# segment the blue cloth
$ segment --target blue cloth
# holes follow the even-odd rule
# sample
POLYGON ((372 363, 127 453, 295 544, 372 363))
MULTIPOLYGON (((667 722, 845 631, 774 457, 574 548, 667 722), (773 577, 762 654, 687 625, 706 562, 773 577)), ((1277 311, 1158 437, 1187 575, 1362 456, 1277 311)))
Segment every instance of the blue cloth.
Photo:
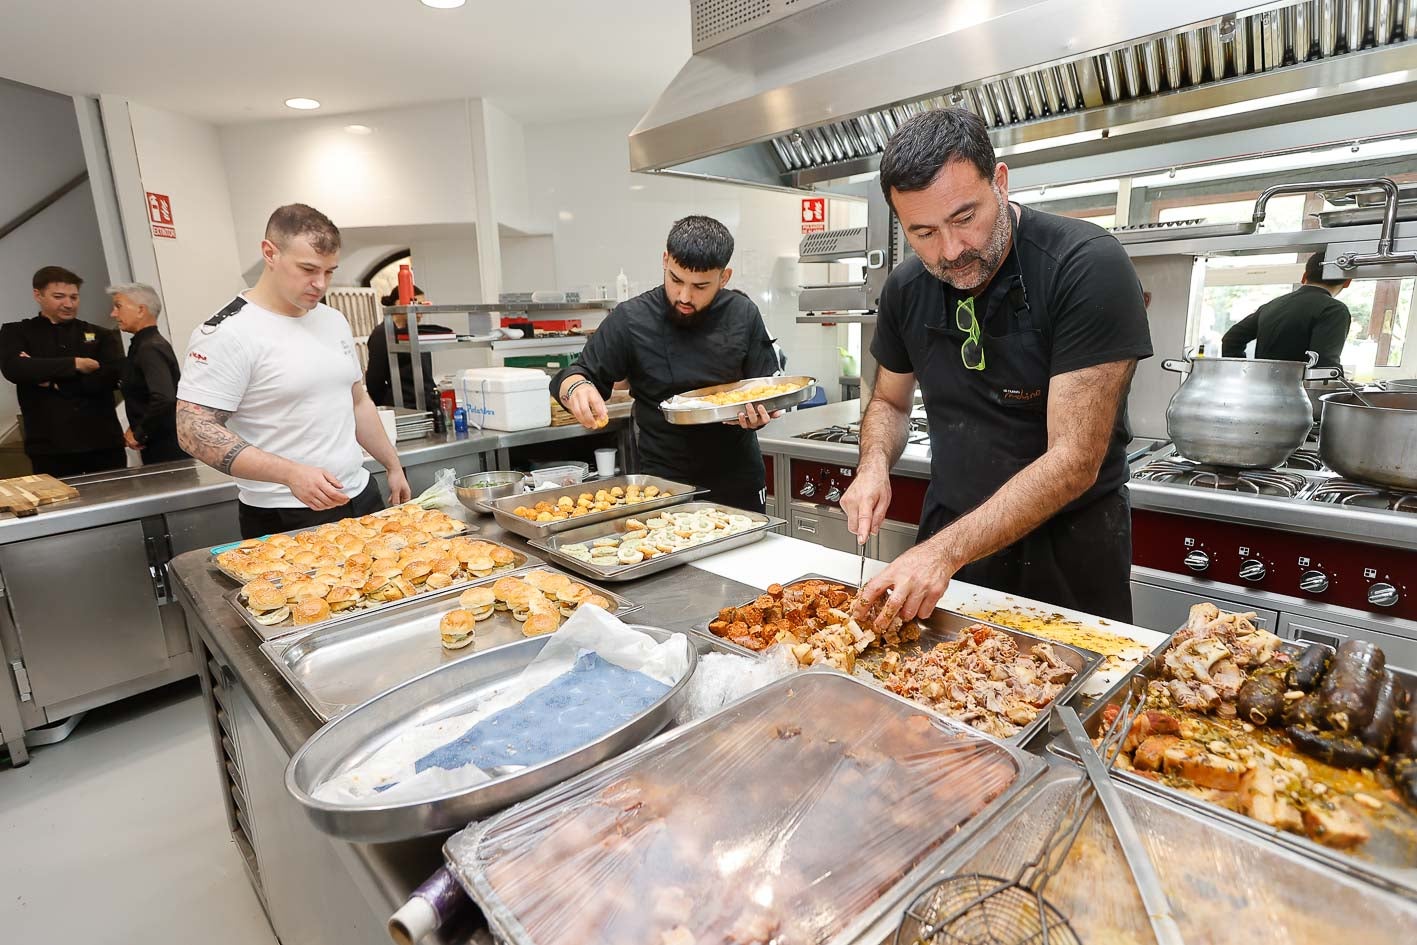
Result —
POLYGON ((640 714, 669 691, 669 687, 639 672, 629 671, 588 651, 581 654, 571 670, 554 679, 516 703, 480 721, 460 737, 428 753, 414 764, 417 773, 434 766, 453 771, 470 763, 484 769, 501 765, 534 765, 581 748, 640 714))

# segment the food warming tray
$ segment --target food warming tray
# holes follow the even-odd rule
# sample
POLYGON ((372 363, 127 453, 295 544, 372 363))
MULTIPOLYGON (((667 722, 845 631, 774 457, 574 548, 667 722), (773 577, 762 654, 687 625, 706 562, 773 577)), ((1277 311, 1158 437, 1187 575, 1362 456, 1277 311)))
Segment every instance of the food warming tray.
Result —
POLYGON ((837 672, 810 670, 771 683, 716 713, 688 724, 448 839, 443 850, 450 869, 481 908, 496 938, 514 945, 549 945, 560 942, 769 941, 809 941, 833 945, 861 941, 860 931, 902 906, 902 900, 975 826, 985 822, 1042 772, 1042 761, 837 672), (736 939, 724 934, 737 918, 762 933, 736 939), (659 935, 676 922, 682 931, 659 935))
MULTIPOLYGON (((1391 942, 1408 941, 1417 925, 1417 904, 1269 843, 1227 823, 1121 783, 1118 789, 1163 883, 1186 942, 1243 942, 1247 945, 1329 945, 1342 941, 1391 942)), ((1113 831, 1099 806, 1094 805, 1059 874, 1049 881, 1044 895, 1071 923, 1079 939, 1087 943, 1153 941, 1152 928, 1113 831)), ((951 876, 976 872, 1010 878, 1038 852, 1042 838, 1058 819, 1079 778, 1076 769, 1055 765, 1048 775, 966 839, 924 886, 951 876)), ((891 916, 862 937, 862 942, 889 942, 899 916, 891 916)))
POLYGON ((749 517, 755 522, 749 529, 676 551, 662 554, 634 564, 605 567, 563 553, 560 548, 568 544, 587 543, 599 538, 616 536, 627 532, 627 517, 567 531, 538 540, 530 541, 531 546, 546 555, 547 559, 560 566, 595 580, 618 582, 634 580, 692 561, 759 541, 769 531, 783 524, 783 520, 765 514, 738 509, 718 503, 701 501, 682 503, 669 510, 675 512, 692 512, 716 509, 749 517))
MULTIPOLYGON (((505 645, 524 641, 523 625, 507 611, 496 611, 492 617, 477 623, 472 644, 453 650, 443 648, 438 625, 443 615, 457 606, 457 599, 470 587, 489 585, 508 575, 502 574, 417 598, 404 607, 373 615, 366 621, 326 625, 303 634, 291 634, 262 644, 260 649, 309 708, 326 722, 402 682, 442 666, 505 645)), ((586 586, 611 601, 611 612, 622 619, 643 606, 588 582, 586 586)))
POLYGON ((677 425, 697 425, 734 420, 748 403, 758 405, 770 412, 796 405, 810 398, 817 380, 809 376, 776 376, 752 378, 729 383, 705 387, 683 392, 678 397, 688 399, 763 385, 800 384, 797 389, 765 398, 733 404, 675 409, 666 406, 669 400, 660 404, 661 412, 669 423, 677 425))
MULTIPOLYGON (((1305 859, 1324 862, 1348 874, 1398 890, 1410 897, 1417 896, 1417 814, 1403 815, 1409 827, 1388 829, 1392 818, 1366 817, 1365 823, 1373 833, 1371 839, 1354 854, 1323 846, 1303 836, 1270 827, 1241 813, 1229 810, 1130 771, 1114 769, 1113 778, 1251 834, 1263 836, 1305 859)), ((1090 707, 1081 719, 1087 733, 1095 738, 1105 726, 1101 715, 1108 705, 1121 705, 1134 676, 1144 683, 1159 677, 1160 658, 1170 644, 1172 637, 1168 637, 1126 677, 1090 707)), ((1396 674, 1410 693, 1417 694, 1417 673, 1390 665, 1386 667, 1396 674)), ((1060 756, 1075 760, 1075 754, 1061 741, 1055 740, 1048 748, 1060 756)), ((1300 652, 1307 646, 1321 644, 1285 640, 1280 646, 1291 654, 1300 652)))
POLYGON ((637 474, 607 478, 555 489, 540 490, 489 501, 484 504, 492 513, 497 523, 509 531, 529 539, 544 539, 551 535, 625 516, 632 516, 681 502, 708 491, 691 485, 655 476, 637 474), (541 523, 530 521, 514 514, 514 509, 544 501, 554 504, 563 496, 575 500, 583 493, 592 493, 617 487, 626 488, 632 485, 644 487, 654 486, 661 490, 660 496, 630 505, 618 505, 610 509, 560 521, 541 523))
MULTIPOLYGON (((209 548, 209 561, 215 569, 229 579, 239 584, 245 584, 250 579, 241 577, 223 566, 219 560, 219 555, 226 551, 235 549, 242 543, 238 541, 215 546, 209 548)), ((476 529, 466 523, 453 519, 454 524, 460 526, 457 532, 448 538, 466 536, 471 530, 475 533, 476 529)), ((307 531, 314 531, 311 527, 293 529, 263 536, 259 540, 263 541, 275 534, 295 535, 307 531)), ((386 516, 392 510, 386 509, 371 515, 386 516)), ((313 569, 307 569, 297 573, 309 574, 313 573, 313 569)))
MULTIPOLYGON (((1102 663, 1102 656, 1091 651, 937 607, 929 618, 915 621, 922 626, 921 639, 900 646, 887 648, 909 653, 918 645, 923 651, 939 643, 956 640, 966 628, 978 625, 990 627, 1011 637, 1022 653, 1031 653, 1035 645, 1046 642, 1060 658, 1074 669, 1074 675, 1053 700, 1058 704, 1067 704, 1073 701, 1091 673, 1102 663)), ((761 653, 716 636, 708 628, 708 624, 716 615, 689 628, 691 633, 712 640, 726 651, 757 658, 761 653)), ((1050 707, 1044 706, 1036 717, 1018 732, 1003 741, 1021 746, 1026 745, 1047 725, 1050 707)), ((878 664, 882 650, 873 649, 874 656, 858 655, 854 676, 875 687, 884 688, 870 670, 878 664)), ((784 589, 809 580, 827 581, 855 592, 856 586, 824 575, 808 574, 783 584, 784 589)), ((905 700, 943 718, 951 717, 926 705, 905 700)), ((732 606, 745 606, 752 603, 753 598, 732 606)))
POLYGON ((509 575, 520 570, 544 564, 541 558, 510 548, 515 556, 514 562, 484 577, 472 576, 458 581, 446 588, 433 591, 425 591, 413 597, 387 602, 380 602, 335 613, 327 620, 312 624, 297 625, 293 624, 293 616, 273 626, 262 625, 241 602, 242 588, 229 591, 222 596, 253 631, 264 640, 271 640, 291 634, 343 623, 362 616, 381 613, 414 604, 447 591, 460 592, 477 583, 509 575))
MULTIPOLYGON (((554 635, 549 634, 497 647, 441 666, 398 685, 321 728, 298 750, 285 770, 285 789, 303 806, 313 823, 325 833, 359 842, 386 842, 451 831, 501 810, 638 745, 665 727, 680 707, 686 685, 697 665, 697 652, 684 635, 689 667, 681 678, 663 697, 636 717, 578 750, 477 785, 424 800, 390 804, 337 804, 315 799, 310 793, 331 776, 359 762, 405 729, 466 711, 520 674, 554 635)), ((661 643, 676 634, 657 627, 633 626, 661 643)))

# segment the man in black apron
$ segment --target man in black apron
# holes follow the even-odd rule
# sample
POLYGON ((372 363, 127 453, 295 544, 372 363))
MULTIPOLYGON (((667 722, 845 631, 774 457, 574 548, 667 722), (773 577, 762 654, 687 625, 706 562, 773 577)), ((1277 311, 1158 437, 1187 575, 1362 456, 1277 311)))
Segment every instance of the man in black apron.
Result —
POLYGON ((722 224, 705 216, 691 216, 677 222, 670 232, 664 257, 664 284, 618 305, 589 339, 579 359, 556 375, 550 386, 560 402, 589 430, 606 425, 605 401, 617 381, 629 380, 642 472, 709 488, 708 500, 760 513, 765 508, 765 469, 755 432, 772 418, 760 405, 745 405, 737 420, 722 424, 684 426, 669 424, 658 407, 660 402, 686 390, 776 374, 779 364, 760 312, 746 294, 725 288, 731 276, 732 237, 722 224))
POLYGON ((881 183, 917 256, 892 271, 882 296, 872 351, 879 364, 872 398, 863 419, 858 473, 842 501, 851 529, 862 542, 880 526, 890 500, 889 472, 903 449, 915 382, 922 390, 931 439, 931 478, 915 546, 864 587, 862 607, 891 590, 881 619, 929 614, 952 579, 1129 622, 1130 514, 1127 491, 1125 402, 1135 362, 1152 354, 1140 284, 1124 249, 1098 226, 1009 204, 1007 166, 996 161, 984 122, 965 110, 948 109, 925 113, 899 128, 881 160, 881 183))

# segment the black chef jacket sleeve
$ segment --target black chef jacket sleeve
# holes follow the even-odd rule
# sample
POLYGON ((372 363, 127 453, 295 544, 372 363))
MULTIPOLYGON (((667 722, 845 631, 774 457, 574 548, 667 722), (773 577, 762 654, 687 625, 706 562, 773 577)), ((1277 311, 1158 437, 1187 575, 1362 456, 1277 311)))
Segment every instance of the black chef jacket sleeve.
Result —
POLYGON ((122 343, 118 332, 100 329, 96 359, 100 365, 99 369, 89 374, 79 374, 74 382, 80 391, 86 394, 100 394, 112 391, 118 387, 125 359, 122 343))
POLYGON ((1113 237, 1105 235, 1083 241, 1060 262, 1053 303, 1053 332, 1050 374, 1055 376, 1111 362, 1151 357, 1152 349, 1141 285, 1123 246, 1113 237))
POLYGON ((896 374, 911 374, 914 370, 908 347, 902 333, 902 322, 905 315, 903 294, 898 279, 888 278, 881 297, 877 320, 870 349, 872 355, 879 365, 896 374))
POLYGON ((1257 337, 1259 322, 1259 310, 1227 329, 1222 338, 1222 357, 1229 358, 1245 358, 1246 346, 1257 337))
POLYGON ((175 411, 177 382, 166 359, 156 345, 147 344, 140 347, 135 359, 135 365, 142 374, 149 396, 139 429, 133 432, 139 443, 146 443, 155 434, 171 425, 171 418, 175 411))
POLYGON ((772 341, 760 314, 751 323, 749 343, 747 349, 743 376, 747 378, 772 376, 778 372, 779 365, 772 341))
POLYGON ((73 357, 20 357, 26 346, 22 327, 18 324, 11 324, 0 327, 0 373, 8 380, 16 384, 36 384, 73 378, 78 373, 73 357))
POLYGON ((1327 306, 1315 321, 1310 333, 1310 349, 1318 353, 1317 367, 1336 367, 1342 364, 1341 358, 1351 324, 1351 313, 1344 304, 1335 299, 1327 306))
POLYGON ((368 366, 365 377, 365 386, 373 402, 379 406, 392 407, 394 403, 390 366, 388 356, 385 324, 379 323, 372 331, 367 341, 368 366))
POLYGON ((551 383, 551 390, 559 402, 561 388, 567 378, 578 373, 594 384, 603 398, 610 398, 615 383, 629 376, 634 342, 629 329, 629 317, 618 312, 618 305, 588 339, 578 360, 556 374, 551 383))

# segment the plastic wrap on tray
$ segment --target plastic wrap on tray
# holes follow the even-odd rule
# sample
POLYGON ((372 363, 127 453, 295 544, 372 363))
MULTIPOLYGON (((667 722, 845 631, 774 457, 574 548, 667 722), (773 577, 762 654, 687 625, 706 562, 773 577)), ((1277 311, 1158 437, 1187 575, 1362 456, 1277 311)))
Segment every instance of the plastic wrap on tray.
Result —
MULTIPOLYGON (((1417 927, 1417 904, 1200 814, 1167 804, 1146 793, 1123 787, 1123 798, 1163 882, 1186 943, 1196 945, 1242 942, 1246 945, 1331 945, 1343 942, 1410 942, 1417 927)), ((1092 945, 1153 943, 1150 923, 1114 833, 1096 803, 1059 873, 1046 885, 1046 898, 1068 918, 1081 940, 1092 945)), ((945 874, 977 872, 1011 878, 1036 852, 1042 837, 1056 819, 1075 781, 1071 776, 1048 782, 1016 808, 1017 816, 994 823, 997 834, 981 847, 952 856, 945 874)))
POLYGON ((622 945, 715 942, 828 942, 845 930, 890 892, 903 893, 902 881, 994 800, 1036 770, 1018 753, 840 674, 814 671, 775 682, 717 714, 575 779, 450 840, 447 850, 450 861, 499 934, 516 943, 613 942, 622 945))

